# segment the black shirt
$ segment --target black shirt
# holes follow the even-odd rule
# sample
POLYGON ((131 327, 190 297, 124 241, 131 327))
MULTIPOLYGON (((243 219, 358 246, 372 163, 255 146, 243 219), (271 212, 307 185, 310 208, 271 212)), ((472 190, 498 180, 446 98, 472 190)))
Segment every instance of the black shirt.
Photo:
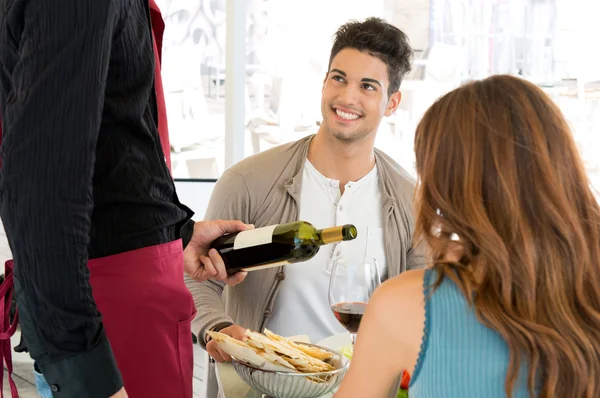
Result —
POLYGON ((15 286, 23 335, 30 353, 59 397, 107 398, 123 385, 91 294, 87 266, 88 259, 176 240, 181 227, 193 213, 179 202, 162 151, 157 130, 157 111, 154 87, 154 55, 147 0, 0 0, 0 118, 3 124, 0 213, 15 260, 15 286))

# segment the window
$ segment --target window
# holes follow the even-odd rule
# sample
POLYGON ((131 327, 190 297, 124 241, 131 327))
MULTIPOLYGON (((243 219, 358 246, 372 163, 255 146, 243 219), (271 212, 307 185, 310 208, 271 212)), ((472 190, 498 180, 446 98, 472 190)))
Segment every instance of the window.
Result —
POLYGON ((225 29, 225 2, 205 0, 196 1, 174 0, 157 0, 165 22, 165 32, 163 42, 162 73, 169 126, 173 174, 175 178, 217 178, 223 171, 224 138, 225 120, 224 115, 225 103, 224 99, 225 29))
MULTIPOLYGON (((413 136, 415 128, 423 113, 435 99, 468 80, 500 73, 520 75, 543 88, 560 107, 570 124, 593 182, 600 189, 600 54, 591 47, 590 38, 600 36, 600 26, 593 17, 600 14, 600 3, 581 0, 377 0, 370 2, 359 0, 307 0, 300 2, 269 0, 251 0, 246 9, 246 77, 244 99, 244 130, 238 137, 244 141, 244 157, 316 132, 320 118, 320 91, 335 30, 347 20, 379 15, 407 33, 415 50, 413 70, 402 83, 403 100, 396 114, 381 123, 376 144, 414 174, 413 136)), ((225 170, 224 145, 225 117, 238 117, 225 114, 225 0, 160 0, 167 27, 164 44, 163 69, 173 152, 174 174, 178 178, 217 177, 225 170)))

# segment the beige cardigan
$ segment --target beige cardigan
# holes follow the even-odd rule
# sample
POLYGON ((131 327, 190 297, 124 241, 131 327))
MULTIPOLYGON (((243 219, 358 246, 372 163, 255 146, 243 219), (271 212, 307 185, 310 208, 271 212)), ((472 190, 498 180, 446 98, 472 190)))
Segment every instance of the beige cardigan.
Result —
MULTIPOLYGON (((298 141, 280 146, 243 160, 226 171, 217 182, 210 200, 205 219, 237 219, 259 227, 295 221, 298 217, 303 168, 313 135, 298 141)), ((198 311, 192 325, 192 330, 198 337, 200 344, 204 346, 205 333, 213 327, 225 322, 232 322, 254 330, 262 331, 271 313, 280 283, 285 277, 285 267, 250 272, 244 282, 234 287, 226 286, 221 282, 209 281, 199 283, 186 276, 186 285, 192 293, 198 311)), ((422 253, 411 248, 413 226, 412 201, 414 186, 412 178, 392 159, 380 151, 375 150, 375 158, 382 191, 383 203, 385 252, 388 276, 393 277, 408 269, 422 268, 424 264, 422 253)))

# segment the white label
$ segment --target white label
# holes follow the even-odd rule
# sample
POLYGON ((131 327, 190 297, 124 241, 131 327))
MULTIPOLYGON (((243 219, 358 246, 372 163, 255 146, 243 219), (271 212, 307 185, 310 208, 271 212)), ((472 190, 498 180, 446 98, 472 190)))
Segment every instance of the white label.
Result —
POLYGON ((290 265, 289 261, 279 261, 281 262, 277 262, 263 265, 260 266, 245 268, 241 270, 247 272, 261 270, 269 268, 290 265))
POLYGON ((234 250, 237 250, 249 247, 272 243, 273 232, 277 225, 275 225, 241 232, 237 235, 234 244, 234 250))

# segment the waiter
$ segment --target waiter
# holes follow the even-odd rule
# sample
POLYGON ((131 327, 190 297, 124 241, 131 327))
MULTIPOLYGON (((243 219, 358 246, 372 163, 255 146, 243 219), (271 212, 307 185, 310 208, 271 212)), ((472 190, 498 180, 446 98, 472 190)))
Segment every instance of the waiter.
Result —
POLYGON ((1 199, 0 212, 15 261, 15 284, 23 336, 30 353, 39 366, 56 397, 168 397, 192 397, 193 361, 190 326, 195 307, 183 283, 183 269, 199 280, 214 276, 233 284, 240 282, 244 275, 227 278, 222 268, 216 269, 207 256, 208 243, 220 234, 249 228, 239 222, 189 223, 192 213, 177 198, 157 129, 159 115, 154 77, 155 66, 148 0, 0 0, 0 110, 3 125, 1 199), (186 230, 183 245, 179 234, 186 230))

